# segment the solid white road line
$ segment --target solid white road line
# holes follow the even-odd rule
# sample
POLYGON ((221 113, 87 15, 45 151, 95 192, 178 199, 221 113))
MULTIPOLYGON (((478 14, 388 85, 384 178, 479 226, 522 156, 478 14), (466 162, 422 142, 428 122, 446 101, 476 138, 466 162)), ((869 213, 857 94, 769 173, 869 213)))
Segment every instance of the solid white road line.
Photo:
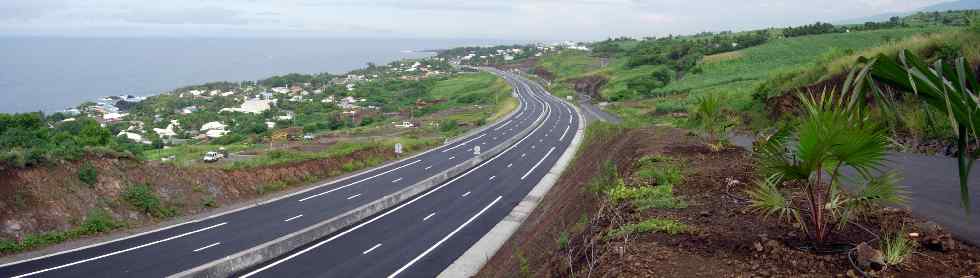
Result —
POLYGON ((457 148, 465 145, 473 141, 483 137, 487 135, 484 133, 477 137, 473 138, 458 145, 448 149, 443 150, 442 152, 444 153, 457 148))
POLYGON ((570 128, 570 125, 568 125, 558 141, 561 142, 566 135, 570 128))
POLYGON ((439 241, 419 255, 393 273, 388 276, 388 278, 394 277, 398 275, 410 267, 417 262, 422 258, 437 248, 450 238, 461 230, 484 213, 494 205, 501 200, 502 196, 498 196, 496 199, 465 222, 439 241))
POLYGON ((34 275, 75 265, 88 262, 123 253, 143 248, 164 242, 176 239, 222 226, 227 224, 227 221, 222 223, 218 224, 182 234, 159 240, 134 247, 110 253, 87 259, 77 261, 67 264, 55 267, 48 268, 12 277, 13 278, 20 278, 34 275))
POLYGON ((500 126, 492 130, 496 131, 501 129, 505 127, 511 123, 512 121, 513 120, 508 120, 507 122, 500 126))
POLYGON ((217 242, 212 244, 193 250, 193 252, 198 252, 206 249, 212 247, 216 246, 221 244, 221 242, 217 242))
MULTIPOLYGON (((414 203, 419 200, 443 188, 489 164, 520 145, 523 141, 529 138, 540 129, 544 125, 540 125, 526 136, 514 144, 495 156, 458 176, 438 186, 431 190, 419 195, 408 201, 371 219, 346 230, 342 231, 327 239, 308 247, 253 271, 241 276, 241 278, 247 278, 301 255, 359 229, 414 203)), ((546 122, 551 115, 546 113, 544 121, 546 122)))
POLYGON ((437 213, 431 213, 422 219, 424 220, 422 221, 426 221, 427 220, 436 214, 437 213))
POLYGON ((392 172, 422 161, 420 160, 416 160, 416 161, 409 163, 387 171, 368 177, 346 185, 342 186, 320 193, 304 198, 299 200, 299 202, 303 202, 307 200, 327 194, 345 188, 349 187, 370 179, 392 172))
POLYGON ((402 180, 403 178, 400 177, 392 181, 392 183, 396 183, 402 180))
POLYGON ((379 243, 377 244, 363 252, 361 253, 364 255, 368 254, 369 253, 382 245, 383 244, 379 243))
POLYGON ((362 194, 356 194, 354 195, 353 195, 347 198, 347 200, 350 200, 360 196, 362 194))
POLYGON ((468 191, 460 196, 465 197, 469 195, 470 193, 471 195, 471 191, 468 191))
POLYGON ((284 222, 289 222, 298 218, 302 217, 303 215, 304 214, 300 214, 295 216, 284 220, 284 222))
POLYGON ((541 164, 555 149, 555 147, 552 147, 534 166, 525 174, 521 177, 521 180, 523 180, 541 164))

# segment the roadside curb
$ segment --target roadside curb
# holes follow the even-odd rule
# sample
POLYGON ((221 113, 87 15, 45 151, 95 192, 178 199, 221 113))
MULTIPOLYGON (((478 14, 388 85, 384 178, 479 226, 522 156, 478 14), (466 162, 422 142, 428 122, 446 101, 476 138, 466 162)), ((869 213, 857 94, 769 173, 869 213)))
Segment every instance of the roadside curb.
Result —
MULTIPOLYGON (((352 210, 346 212, 303 229, 200 266, 172 275, 167 277, 226 277, 287 253, 297 248, 315 241, 365 219, 375 214, 393 207, 450 179, 474 167, 484 161, 502 152, 519 140, 527 135, 538 125, 543 121, 546 113, 542 113, 531 125, 495 147, 455 166, 417 183, 352 210)), ((466 137, 484 131, 494 125, 487 125, 456 138, 466 137)), ((497 122, 509 120, 525 104, 520 103, 517 109, 497 122)), ((428 151, 399 161, 399 162, 413 158, 436 149, 428 151)), ((459 142, 455 140, 450 143, 459 142)))
MULTIPOLYGON (((570 144, 555 164, 541 180, 514 208, 507 216, 498 223, 463 254, 437 276, 441 278, 474 277, 520 227, 554 185, 563 172, 574 158, 583 140, 586 122, 582 115, 579 107, 571 104, 579 118, 578 128, 570 144)), ((560 100, 567 103, 568 101, 555 97, 560 100)))

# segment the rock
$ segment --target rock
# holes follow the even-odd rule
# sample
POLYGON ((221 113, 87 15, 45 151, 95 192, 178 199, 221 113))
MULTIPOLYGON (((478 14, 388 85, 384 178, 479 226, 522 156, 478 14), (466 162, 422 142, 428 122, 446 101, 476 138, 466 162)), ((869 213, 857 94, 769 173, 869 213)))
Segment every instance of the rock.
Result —
POLYGON ((928 233, 919 239, 919 243, 924 247, 930 250, 941 252, 946 252, 951 251, 956 249, 956 243, 952 236, 947 233, 928 233))
POLYGON ((857 275, 853 269, 852 270, 848 270, 846 273, 846 276, 850 278, 861 278, 861 277, 857 275))
POLYGON ((885 265, 884 261, 884 257, 882 252, 871 247, 867 243, 863 242, 856 247, 856 259, 858 266, 864 269, 881 269, 885 265))
POLYGON ((758 252, 760 252, 764 251, 764 247, 763 246, 760 242, 754 242, 753 245, 754 250, 758 252))
POLYGON ((920 231, 927 236, 930 235, 935 234, 942 233, 943 229, 940 225, 932 221, 929 221, 925 222, 920 222, 915 224, 916 228, 920 231))
POLYGON ((704 210, 699 213, 699 216, 703 217, 707 217, 711 216, 711 212, 707 210, 704 210))

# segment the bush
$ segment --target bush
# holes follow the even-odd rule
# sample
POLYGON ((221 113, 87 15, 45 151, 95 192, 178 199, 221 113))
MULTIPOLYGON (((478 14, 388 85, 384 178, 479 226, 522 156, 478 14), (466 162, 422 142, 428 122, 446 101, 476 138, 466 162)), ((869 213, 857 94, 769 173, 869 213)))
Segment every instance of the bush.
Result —
POLYGON ((164 207, 160 199, 156 195, 152 188, 145 184, 128 186, 123 193, 122 197, 126 202, 147 214, 157 217, 168 217, 176 215, 176 210, 164 207))
POLYGON ((93 234, 107 232, 123 226, 121 224, 116 222, 104 209, 98 209, 98 208, 90 211, 84 223, 82 224, 81 229, 82 233, 87 234, 93 234))
POLYGON ((620 183, 606 191, 611 202, 618 203, 626 201, 630 203, 639 210, 645 210, 654 208, 659 209, 672 209, 687 208, 687 202, 675 197, 672 190, 673 186, 669 184, 654 186, 640 186, 636 187, 628 186, 620 183))
POLYGON ((98 180, 98 172, 90 163, 86 162, 86 163, 82 164, 78 172, 78 177, 80 181, 92 187, 98 180))
POLYGON ((687 225, 674 220, 668 219, 653 218, 637 223, 624 225, 613 230, 612 230, 607 234, 606 239, 611 239, 620 237, 626 235, 640 233, 645 233, 653 231, 666 233, 670 235, 675 235, 689 231, 690 229, 687 225))

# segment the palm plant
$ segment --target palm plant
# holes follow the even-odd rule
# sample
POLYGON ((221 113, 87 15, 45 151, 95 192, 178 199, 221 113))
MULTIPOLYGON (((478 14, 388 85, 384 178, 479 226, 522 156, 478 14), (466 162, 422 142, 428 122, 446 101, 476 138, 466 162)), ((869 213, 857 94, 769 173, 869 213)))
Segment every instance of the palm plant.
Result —
POLYGON ((849 78, 844 87, 852 93, 838 96, 834 91, 824 92, 818 97, 799 95, 805 111, 798 124, 782 128, 774 134, 764 139, 757 154, 762 171, 768 177, 747 192, 751 200, 750 207, 767 217, 775 215, 782 219, 796 221, 811 240, 822 244, 834 228, 840 228, 865 208, 875 203, 900 203, 904 200, 897 185, 898 177, 894 173, 878 171, 883 161, 888 140, 884 131, 869 121, 862 105, 855 105, 856 99, 863 97, 862 86, 853 86, 855 78, 849 78), (862 185, 858 192, 849 192, 842 187, 842 171, 844 167, 852 168, 858 174, 852 182, 862 185), (803 194, 785 194, 782 185, 798 185, 803 194))
POLYGON ((708 140, 708 146, 714 151, 720 150, 724 145, 725 140, 723 138, 728 129, 734 125, 732 119, 724 111, 721 97, 714 95, 707 95, 696 98, 695 106, 691 108, 690 118, 690 122, 697 130, 701 131, 702 135, 708 140))
MULTIPOLYGON (((925 62, 910 51, 904 50, 894 59, 881 55, 873 59, 862 58, 860 62, 866 63, 865 69, 870 69, 870 75, 873 79, 886 83, 906 92, 912 92, 926 103, 939 111, 945 111, 950 123, 955 127, 954 133, 957 138, 959 183, 961 194, 961 205, 969 212, 970 198, 968 184, 969 177, 972 166, 980 154, 976 151, 971 153, 968 148, 968 142, 980 143, 980 101, 977 94, 980 87, 972 66, 961 57, 950 63, 944 63, 941 59, 934 62, 931 69, 925 62)), ((881 91, 876 86, 874 90, 881 91)))

